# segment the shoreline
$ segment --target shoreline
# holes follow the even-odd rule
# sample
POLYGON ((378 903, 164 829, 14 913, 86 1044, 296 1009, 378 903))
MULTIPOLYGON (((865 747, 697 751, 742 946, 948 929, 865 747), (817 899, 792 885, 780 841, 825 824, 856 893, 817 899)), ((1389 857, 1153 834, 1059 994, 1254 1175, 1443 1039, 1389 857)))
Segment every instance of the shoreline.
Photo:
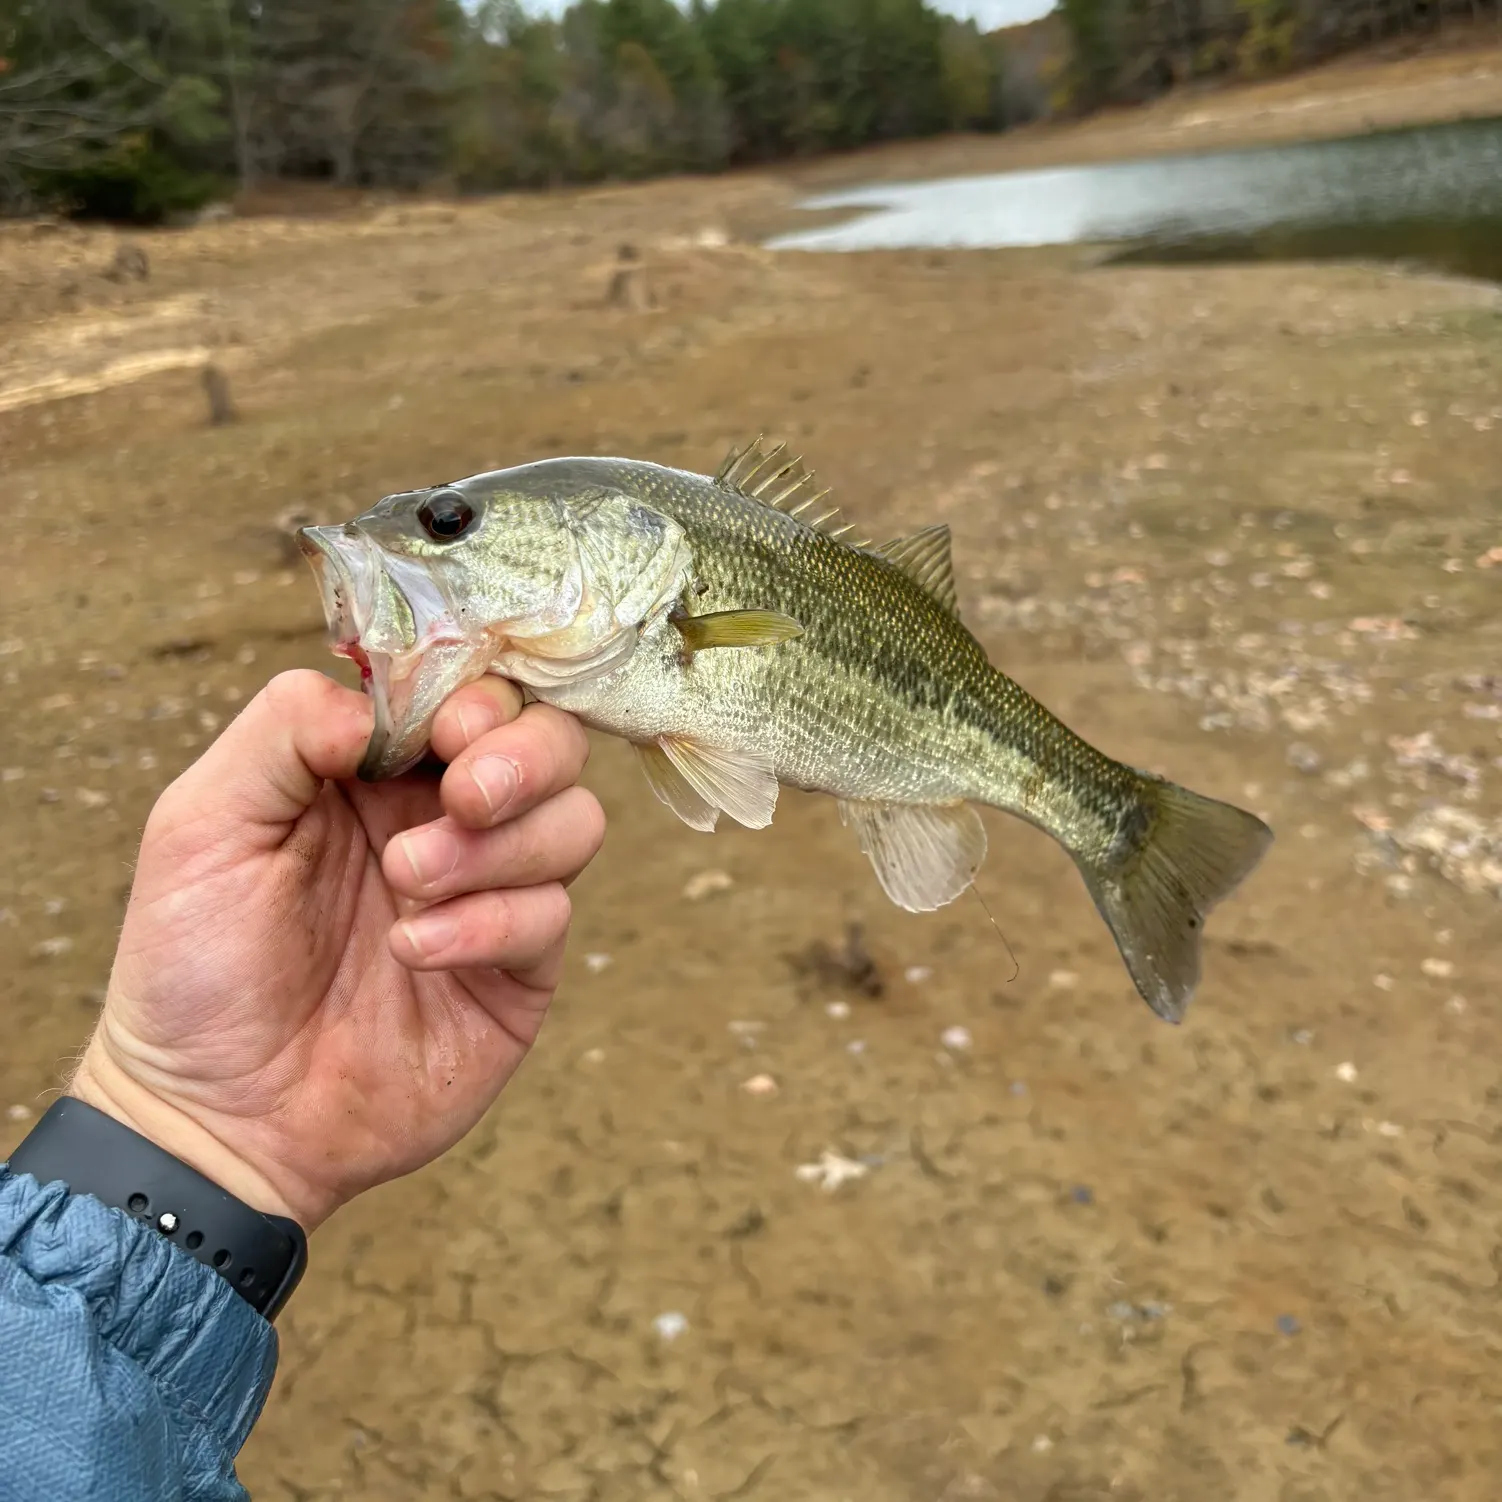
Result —
POLYGON ((763 168, 808 191, 824 192, 876 181, 923 179, 1263 147, 1502 116, 1502 37, 1483 46, 1443 45, 1405 56, 1377 53, 1357 54, 1262 81, 1185 86, 1145 105, 1107 108, 1079 118, 1031 123, 994 135, 963 134, 879 145, 816 161, 763 168))

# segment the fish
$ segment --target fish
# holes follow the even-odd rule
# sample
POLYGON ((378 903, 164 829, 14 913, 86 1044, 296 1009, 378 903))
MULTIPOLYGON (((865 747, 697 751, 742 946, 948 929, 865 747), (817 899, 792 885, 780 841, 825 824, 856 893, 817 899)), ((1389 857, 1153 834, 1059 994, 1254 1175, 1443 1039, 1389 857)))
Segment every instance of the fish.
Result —
POLYGON ((1166 1022, 1181 1023, 1201 976, 1204 920, 1260 863, 1274 832, 1254 814, 1113 758, 1084 740, 995 665, 961 619, 947 524, 880 542, 857 538, 803 459, 759 438, 731 449, 713 476, 623 457, 551 457, 387 497, 343 525, 301 527, 296 537, 317 578, 333 651, 357 664, 375 709, 373 734, 358 775, 376 781, 406 773, 427 755, 432 718, 449 694, 489 672, 633 745, 651 792, 692 830, 712 832, 722 814, 753 830, 770 825, 781 786, 830 795, 891 902, 910 912, 934 912, 971 886, 988 850, 978 806, 998 809, 1044 830, 1071 856, 1141 998, 1166 1022))

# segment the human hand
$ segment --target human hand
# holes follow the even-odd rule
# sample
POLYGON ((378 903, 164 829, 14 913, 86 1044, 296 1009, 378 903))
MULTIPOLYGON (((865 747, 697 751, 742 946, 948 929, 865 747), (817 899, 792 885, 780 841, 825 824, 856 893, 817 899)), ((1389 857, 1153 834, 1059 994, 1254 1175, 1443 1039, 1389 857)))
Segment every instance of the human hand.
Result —
POLYGON ((373 728, 370 700, 306 669, 277 676, 163 794, 148 819, 105 1004, 68 1092, 113 1115, 261 1211, 290 1216, 309 1231, 359 1192, 414 1170, 456 1144, 491 1104, 535 1040, 560 972, 571 907, 565 888, 600 848, 605 820, 594 795, 574 785, 589 754, 585 733, 574 718, 541 703, 524 708, 515 686, 491 677, 453 694, 434 721, 433 750, 450 764, 440 778, 422 770, 377 785, 352 781, 373 728))

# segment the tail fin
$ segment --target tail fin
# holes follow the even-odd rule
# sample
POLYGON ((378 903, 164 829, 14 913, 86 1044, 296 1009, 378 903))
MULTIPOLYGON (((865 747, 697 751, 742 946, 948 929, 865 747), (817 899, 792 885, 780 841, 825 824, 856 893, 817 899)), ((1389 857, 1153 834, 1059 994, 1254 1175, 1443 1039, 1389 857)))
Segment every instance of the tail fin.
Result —
POLYGON ((1150 774, 1141 774, 1142 828, 1133 848, 1117 859, 1091 866, 1080 860, 1080 868, 1095 905, 1110 928, 1136 987, 1157 1015, 1174 1024, 1182 1021, 1200 977, 1202 932, 1206 915, 1247 877, 1268 849, 1274 834, 1260 819, 1230 804, 1207 798, 1150 774))

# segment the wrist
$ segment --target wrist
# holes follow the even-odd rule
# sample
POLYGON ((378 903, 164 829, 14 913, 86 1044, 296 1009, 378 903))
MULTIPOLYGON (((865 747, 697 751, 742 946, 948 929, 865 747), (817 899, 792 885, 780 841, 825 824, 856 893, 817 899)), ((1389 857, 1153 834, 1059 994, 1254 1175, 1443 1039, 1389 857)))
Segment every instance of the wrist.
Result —
POLYGON ((197 1171, 251 1208, 266 1214, 289 1217, 308 1230, 322 1218, 299 1203, 255 1164, 226 1146, 222 1139, 189 1113, 146 1087, 111 1059, 96 1037, 90 1044, 64 1093, 109 1115, 197 1171))

